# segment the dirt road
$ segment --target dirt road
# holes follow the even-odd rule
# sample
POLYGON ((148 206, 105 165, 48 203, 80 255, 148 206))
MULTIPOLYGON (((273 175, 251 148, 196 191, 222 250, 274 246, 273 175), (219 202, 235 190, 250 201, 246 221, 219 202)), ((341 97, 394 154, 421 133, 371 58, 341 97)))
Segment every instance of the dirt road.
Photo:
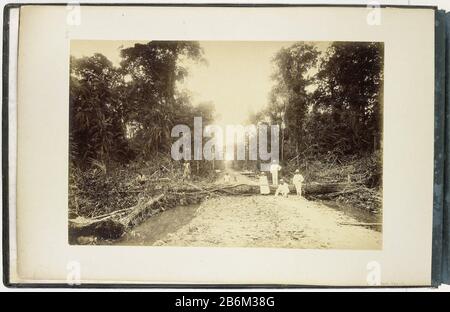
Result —
POLYGON ((198 207, 180 207, 166 211, 155 217, 148 220, 136 228, 118 244, 131 245, 229 247, 262 247, 324 249, 380 249, 382 245, 382 234, 366 227, 350 225, 344 225, 340 223, 359 223, 356 219, 321 203, 311 201, 295 196, 291 196, 287 198, 255 195, 255 196, 222 197, 212 198, 205 201, 198 207))

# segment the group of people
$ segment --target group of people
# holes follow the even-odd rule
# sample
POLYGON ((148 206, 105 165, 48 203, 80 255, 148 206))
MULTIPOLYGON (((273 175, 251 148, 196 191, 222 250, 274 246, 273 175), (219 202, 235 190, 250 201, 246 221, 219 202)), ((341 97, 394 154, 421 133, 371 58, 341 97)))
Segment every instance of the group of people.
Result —
MULTIPOLYGON (((274 160, 270 167, 271 178, 273 186, 277 187, 275 192, 275 196, 281 195, 286 198, 290 192, 289 185, 284 179, 278 179, 279 171, 283 168, 274 160)), ((302 196, 302 184, 304 181, 304 177, 301 175, 299 170, 297 169, 294 174, 292 182, 295 187, 296 192, 298 196, 302 196)), ((260 193, 264 195, 270 194, 270 190, 268 178, 265 172, 263 170, 259 178, 260 193)), ((191 180, 191 170, 189 161, 183 164, 183 175, 182 180, 191 180)), ((231 183, 231 177, 228 172, 226 172, 224 178, 225 183, 231 183)), ((235 182, 236 180, 235 176, 234 178, 235 182)))
MULTIPOLYGON (((276 187, 275 196, 281 195, 286 198, 290 192, 289 188, 289 184, 283 179, 278 180, 278 174, 281 169, 280 165, 274 161, 270 167, 270 171, 272 178, 272 185, 276 187)), ((304 181, 304 177, 301 175, 299 170, 297 169, 294 174, 292 181, 295 187, 298 196, 302 196, 302 184, 304 181)), ((260 193, 264 195, 270 194, 270 189, 269 185, 268 178, 265 172, 262 172, 259 179, 260 193)))

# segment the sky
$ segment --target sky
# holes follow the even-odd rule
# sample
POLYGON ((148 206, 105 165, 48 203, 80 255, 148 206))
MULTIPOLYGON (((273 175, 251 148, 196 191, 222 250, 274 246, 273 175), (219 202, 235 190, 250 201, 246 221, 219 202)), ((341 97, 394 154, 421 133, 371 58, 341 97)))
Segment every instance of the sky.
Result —
POLYGON ((132 47, 136 43, 145 43, 149 42, 148 40, 138 41, 124 41, 102 40, 71 40, 70 54, 76 57, 91 56, 96 53, 100 53, 104 55, 116 66, 118 66, 121 60, 120 55, 120 50, 123 48, 132 47))
MULTIPOLYGON (((275 55, 281 48, 290 46, 295 42, 269 41, 265 42, 251 41, 203 41, 199 43, 203 49, 206 63, 195 63, 191 61, 183 61, 183 65, 188 68, 189 76, 179 85, 179 89, 188 89, 192 96, 192 101, 194 105, 204 102, 213 102, 217 116, 215 124, 221 125, 236 124, 242 124, 248 119, 249 113, 259 111, 268 104, 268 96, 273 84, 271 76, 274 71, 272 60, 275 55)), ((132 46, 136 43, 145 43, 149 41, 86 41, 76 40, 71 42, 71 55, 77 57, 90 56, 96 53, 102 53, 118 67, 120 60, 120 49, 132 46)), ((325 50, 327 43, 318 43, 319 50, 325 50)))

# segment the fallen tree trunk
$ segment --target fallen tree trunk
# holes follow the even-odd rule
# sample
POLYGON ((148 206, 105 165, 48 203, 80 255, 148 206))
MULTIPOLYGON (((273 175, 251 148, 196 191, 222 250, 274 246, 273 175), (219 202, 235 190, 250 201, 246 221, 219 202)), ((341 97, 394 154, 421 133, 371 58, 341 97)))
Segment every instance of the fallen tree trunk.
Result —
POLYGON ((346 223, 342 222, 337 224, 342 225, 359 226, 380 226, 383 224, 381 223, 346 223))
MULTIPOLYGON (((181 192, 194 193, 198 192, 211 193, 215 193, 227 195, 245 195, 258 194, 260 193, 260 189, 259 185, 243 184, 233 184, 231 185, 216 185, 212 187, 202 188, 197 186, 189 188, 180 188, 176 190, 179 194, 181 192)), ((306 183, 302 185, 302 191, 304 195, 309 196, 337 193, 350 191, 356 189, 356 185, 351 183, 306 183)), ((294 185, 289 185, 290 192, 295 194, 296 190, 294 185)), ((277 187, 270 185, 271 195, 275 192, 277 187)))
POLYGON ((303 188, 305 195, 327 194, 331 193, 344 192, 347 190, 355 188, 355 184, 349 183, 307 183, 303 188))
POLYGON ((114 239, 120 237, 125 230, 125 225, 109 217, 104 219, 95 220, 79 217, 75 219, 69 220, 69 241, 72 245, 77 242, 78 237, 88 236, 92 236, 99 237, 105 239, 114 239))
POLYGON ((153 205, 164 197, 164 193, 160 195, 151 199, 144 203, 139 203, 131 209, 131 212, 120 220, 119 222, 123 224, 126 228, 127 227, 136 220, 138 216, 153 205))
MULTIPOLYGON (((152 206, 163 198, 165 194, 162 194, 156 197, 127 209, 131 212, 122 218, 118 218, 119 213, 114 212, 97 219, 89 219, 82 217, 69 220, 69 242, 73 244, 77 242, 77 237, 88 236, 93 236, 105 239, 115 239, 120 237, 130 225, 138 218, 140 214, 151 208, 152 206)), ((119 212, 123 212, 127 210, 122 210, 119 212)))
POLYGON ((129 211, 134 208, 128 208, 124 209, 118 210, 105 214, 101 215, 99 215, 91 218, 94 220, 104 219, 104 218, 119 214, 123 214, 129 211))

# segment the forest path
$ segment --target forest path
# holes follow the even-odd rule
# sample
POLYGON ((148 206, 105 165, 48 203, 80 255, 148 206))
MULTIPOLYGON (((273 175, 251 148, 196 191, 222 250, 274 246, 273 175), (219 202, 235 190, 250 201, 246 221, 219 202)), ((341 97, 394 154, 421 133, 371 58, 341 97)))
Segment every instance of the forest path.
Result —
POLYGON ((198 206, 185 206, 167 210, 137 226, 134 230, 116 244, 131 245, 175 246, 220 247, 260 247, 283 248, 327 249, 382 249, 382 233, 366 227, 351 225, 359 222, 354 218, 342 212, 327 206, 319 202, 309 201, 294 194, 286 198, 270 196, 254 195, 252 196, 229 196, 209 198, 198 206))

